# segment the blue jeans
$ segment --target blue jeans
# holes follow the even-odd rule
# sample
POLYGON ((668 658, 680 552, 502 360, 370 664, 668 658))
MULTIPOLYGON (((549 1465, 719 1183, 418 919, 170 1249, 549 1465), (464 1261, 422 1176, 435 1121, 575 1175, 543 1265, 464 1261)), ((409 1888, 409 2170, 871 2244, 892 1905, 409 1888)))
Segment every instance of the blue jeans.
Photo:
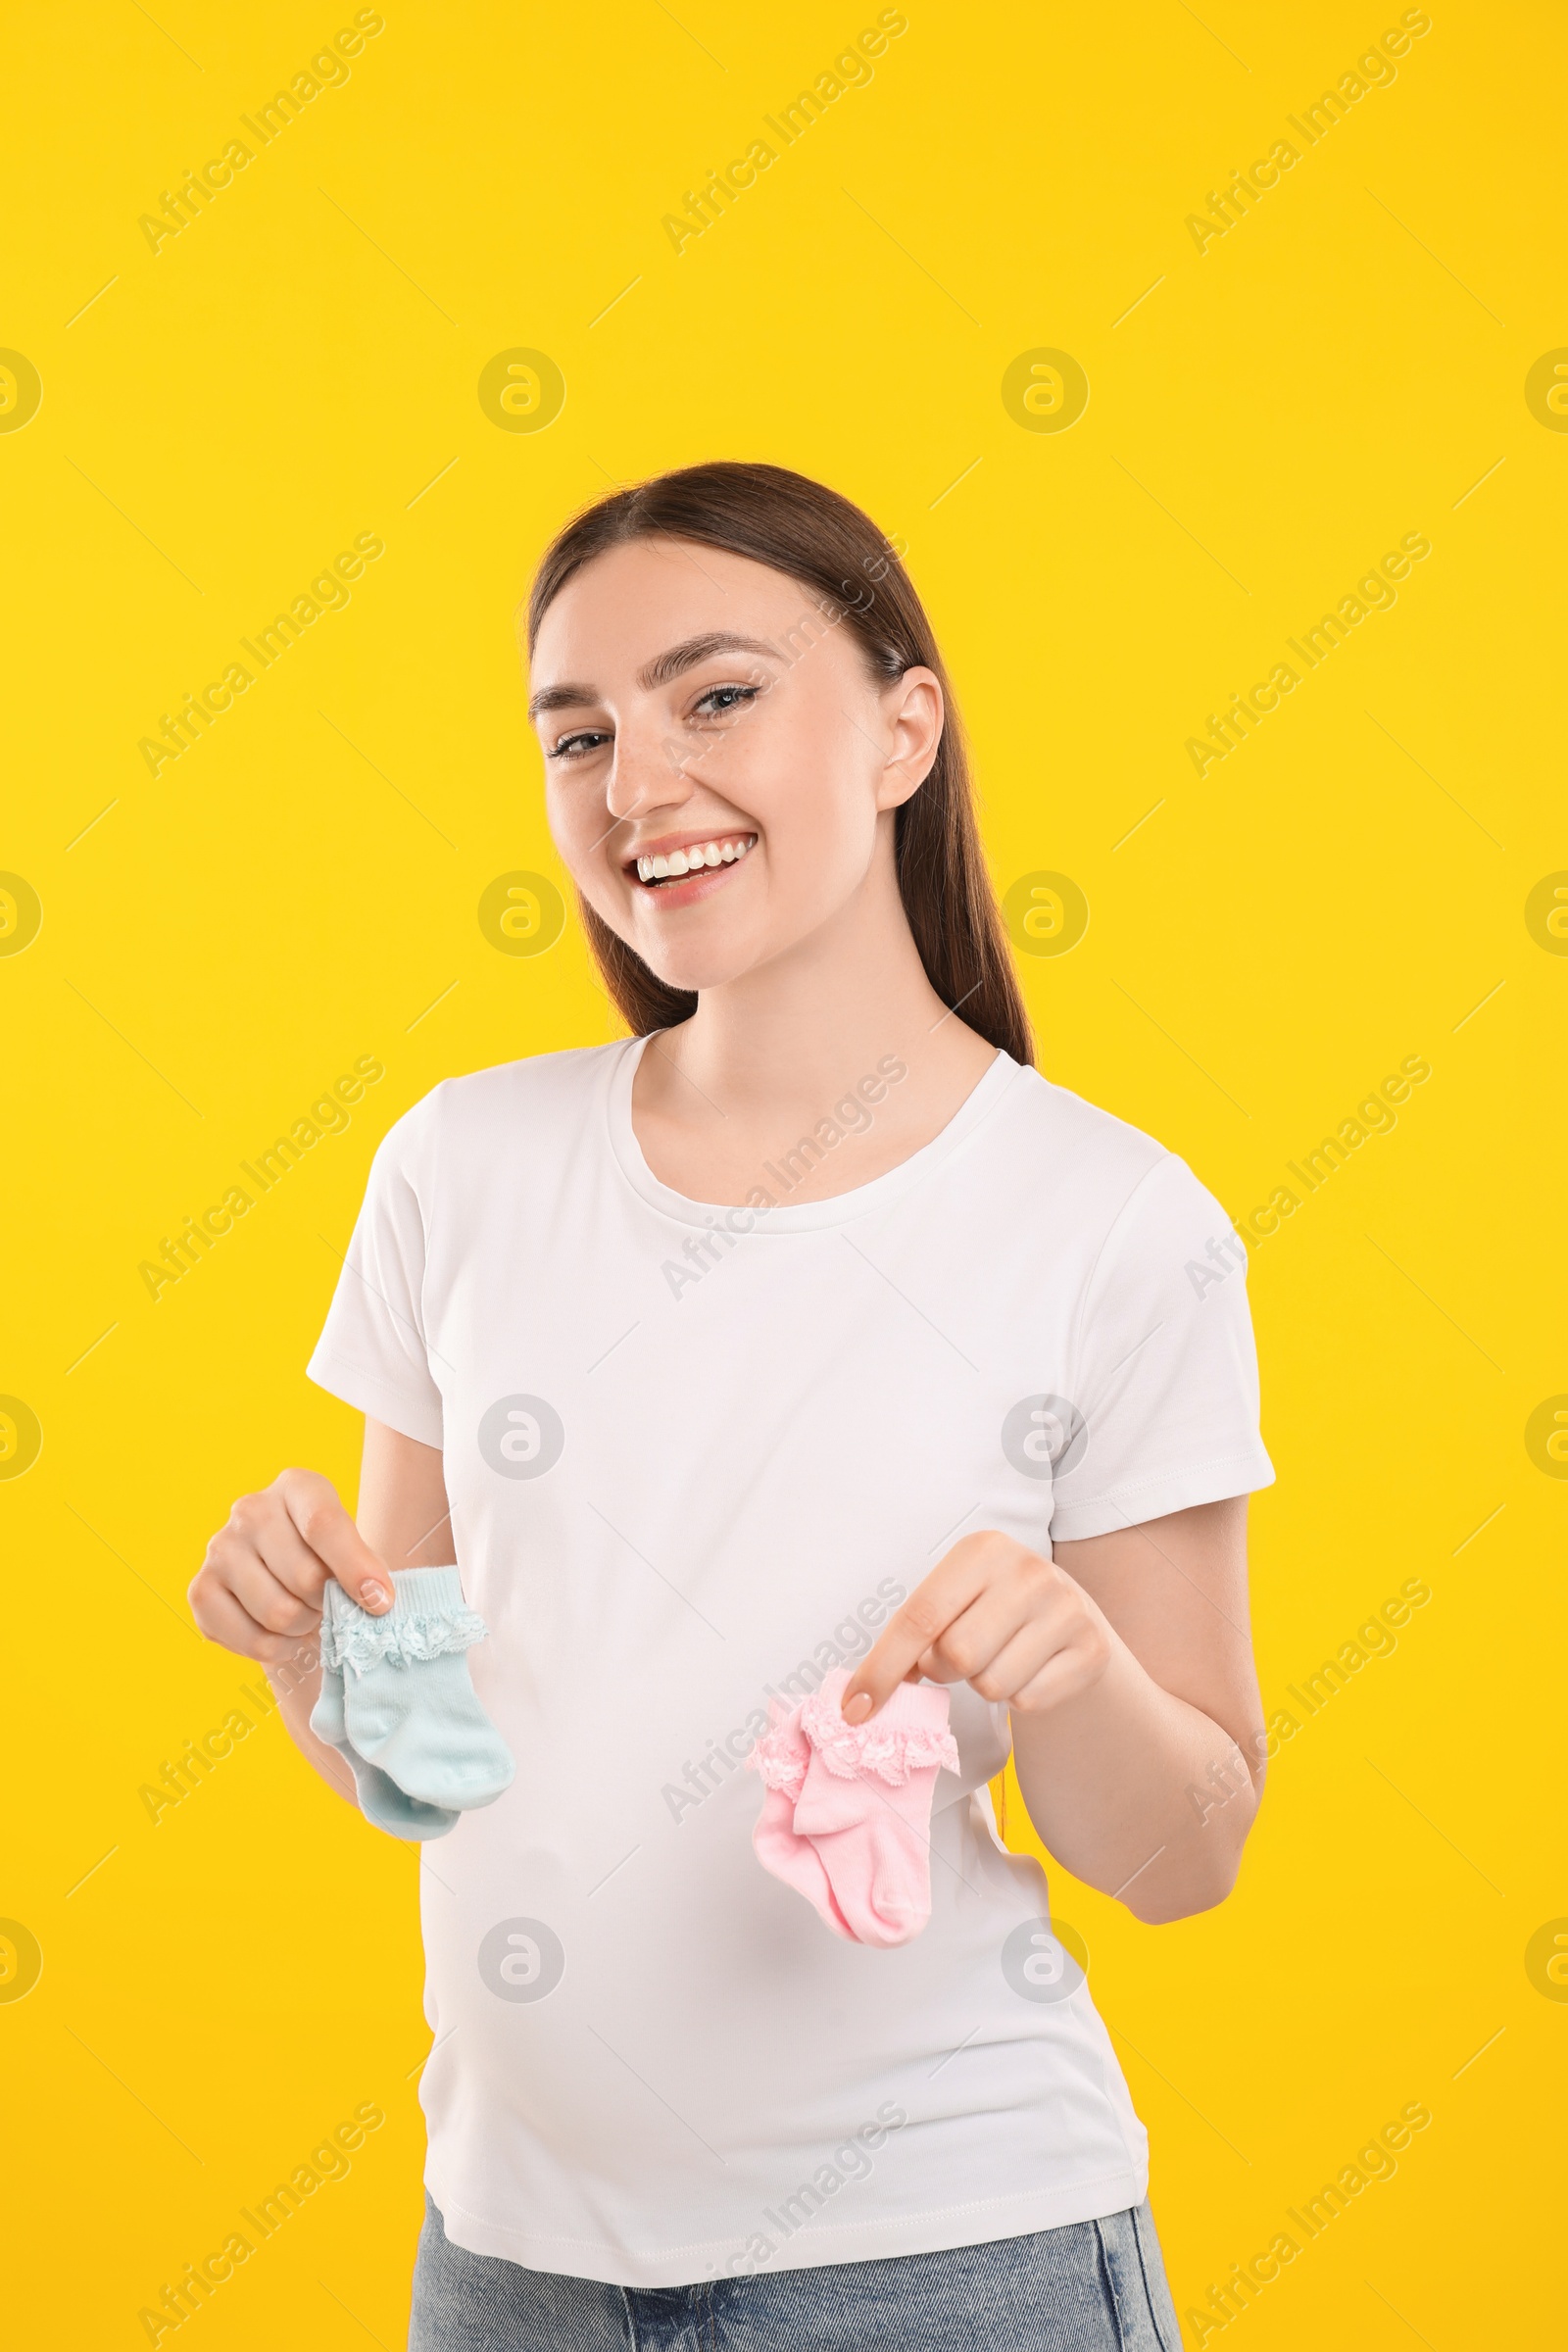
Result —
POLYGON ((415 2276, 410 2352, 1178 2352, 1180 2337, 1148 2203, 1100 2220, 936 2252, 765 2274, 671 2288, 625 2288, 472 2254, 447 2240, 440 2213, 428 2196, 415 2276))

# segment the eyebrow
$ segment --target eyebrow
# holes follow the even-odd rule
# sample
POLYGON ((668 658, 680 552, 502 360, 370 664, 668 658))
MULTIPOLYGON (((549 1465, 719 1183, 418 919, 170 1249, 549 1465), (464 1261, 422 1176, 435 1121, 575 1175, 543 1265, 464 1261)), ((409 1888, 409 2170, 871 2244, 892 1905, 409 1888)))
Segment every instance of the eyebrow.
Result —
MULTIPOLYGON (((778 659, 778 646, 766 641, 728 631, 712 631, 691 637, 658 655, 637 673, 635 683, 646 693, 668 683, 711 656, 726 652, 746 652, 778 659)), ((570 683, 544 689, 530 699, 528 710, 529 720, 549 710, 591 706, 602 699, 593 687, 570 683)))

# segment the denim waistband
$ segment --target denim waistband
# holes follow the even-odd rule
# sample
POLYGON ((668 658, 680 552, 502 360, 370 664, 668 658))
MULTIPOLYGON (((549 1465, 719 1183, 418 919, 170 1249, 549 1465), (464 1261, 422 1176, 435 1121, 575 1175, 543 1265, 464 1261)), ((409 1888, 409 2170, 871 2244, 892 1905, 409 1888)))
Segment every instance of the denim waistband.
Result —
POLYGON ((415 2275, 410 2352, 1178 2352, 1179 2334, 1149 2205, 1044 2231, 918 2254, 657 2288, 636 2288, 529 2269, 453 2245, 429 2197, 415 2275))

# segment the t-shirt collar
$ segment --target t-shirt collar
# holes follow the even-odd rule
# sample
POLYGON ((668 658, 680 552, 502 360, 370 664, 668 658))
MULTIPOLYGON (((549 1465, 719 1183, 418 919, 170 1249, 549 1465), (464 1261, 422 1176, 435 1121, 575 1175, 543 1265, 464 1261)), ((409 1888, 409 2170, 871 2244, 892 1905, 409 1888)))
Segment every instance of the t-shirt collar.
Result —
MULTIPOLYGON (((947 1125, 930 1142, 896 1166, 864 1184, 826 1199, 789 1205, 788 1173, 777 1152, 758 1168, 756 1184, 771 1196, 775 1205, 758 1213, 752 1231, 774 1234, 808 1231, 846 1224, 879 1210, 921 1182, 971 1136, 1026 1070, 1000 1048, 995 1058, 947 1125)), ((611 1058, 605 1107, 611 1150, 624 1179, 646 1202, 684 1225, 704 1225, 727 1218, 738 1204, 698 1202, 662 1184, 650 1169, 634 1133, 631 1114, 632 1089, 638 1063, 652 1038, 629 1039, 611 1058)))

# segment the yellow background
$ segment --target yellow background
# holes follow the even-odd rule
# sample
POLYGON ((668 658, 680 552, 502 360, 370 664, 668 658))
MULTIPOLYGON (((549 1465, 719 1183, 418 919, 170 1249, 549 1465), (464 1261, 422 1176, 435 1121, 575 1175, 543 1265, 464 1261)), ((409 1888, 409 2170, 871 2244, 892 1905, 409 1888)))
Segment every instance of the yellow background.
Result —
POLYGON ((355 1486, 359 1421, 303 1378, 377 1137, 443 1074, 614 1034, 575 928, 538 958, 498 955, 475 919, 485 886, 516 867, 554 873, 511 626, 534 558, 567 512, 617 481, 714 455, 767 458, 828 478, 906 540, 972 730, 998 886, 1041 867, 1071 875, 1093 911, 1075 950, 1023 964, 1046 1072, 1158 1135, 1244 1215, 1405 1055, 1425 1055, 1431 1081, 1254 1254, 1250 1280, 1277 1484, 1253 1508, 1257 1650, 1271 1707, 1413 1576, 1434 1597, 1282 1752, 1237 1893, 1217 1914, 1152 1931, 1057 1874, 1153 2144, 1153 2193, 1179 2310, 1253 2254, 1408 2101, 1433 2124, 1228 2329, 1262 2347, 1539 2342, 1561 2304, 1546 2254, 1549 2077, 1568 2016, 1526 1945, 1568 1907, 1556 1796, 1562 1484, 1526 1450, 1526 1420, 1568 1385, 1561 1317, 1560 956, 1526 928, 1527 894, 1568 861, 1561 795, 1564 436, 1526 406, 1526 370, 1568 339, 1560 241, 1562 20, 1548 7, 1435 6, 1431 32, 1238 225, 1200 254, 1184 221, 1399 17, 1332 0, 1300 20, 1236 0, 1072 11, 910 0, 907 31, 719 221, 676 256, 661 221, 875 19, 854 3, 461 9, 388 0, 383 33, 192 224, 153 254, 137 220, 299 71, 353 11, 102 1, 16 24, 5 163, 11 258, 0 337, 40 371, 42 408, 0 445, 12 552, 0 579, 12 674, 0 860, 40 894, 42 930, 0 967, 8 1072, 2 1390, 39 1415, 42 1454, 0 1492, 6 1545, 6 1779, 14 1812, 0 1908, 39 1939, 42 1979, 0 2014, 8 2072, 9 2339, 32 2347, 144 2342, 136 2314, 365 2100, 389 2122, 187 2325, 215 2347, 398 2345, 420 2198, 416 1854, 370 1835, 297 1762, 274 1717, 154 1826, 137 1789, 238 1702, 250 1669, 193 1638, 183 1590, 232 1497, 301 1460, 355 1486), (364 1054, 387 1077, 196 1269, 153 1302, 136 1267, 364 1054), (1241 749, 1198 777, 1183 744, 1410 530, 1434 552, 1241 749), (150 776, 137 743, 364 530, 386 554, 193 749, 150 776), (475 395, 485 363, 520 345, 559 363, 567 401, 547 431, 499 431, 475 395), (1004 369, 1038 346, 1073 354, 1092 395, 1069 431, 1023 431, 1001 402, 1004 369))

